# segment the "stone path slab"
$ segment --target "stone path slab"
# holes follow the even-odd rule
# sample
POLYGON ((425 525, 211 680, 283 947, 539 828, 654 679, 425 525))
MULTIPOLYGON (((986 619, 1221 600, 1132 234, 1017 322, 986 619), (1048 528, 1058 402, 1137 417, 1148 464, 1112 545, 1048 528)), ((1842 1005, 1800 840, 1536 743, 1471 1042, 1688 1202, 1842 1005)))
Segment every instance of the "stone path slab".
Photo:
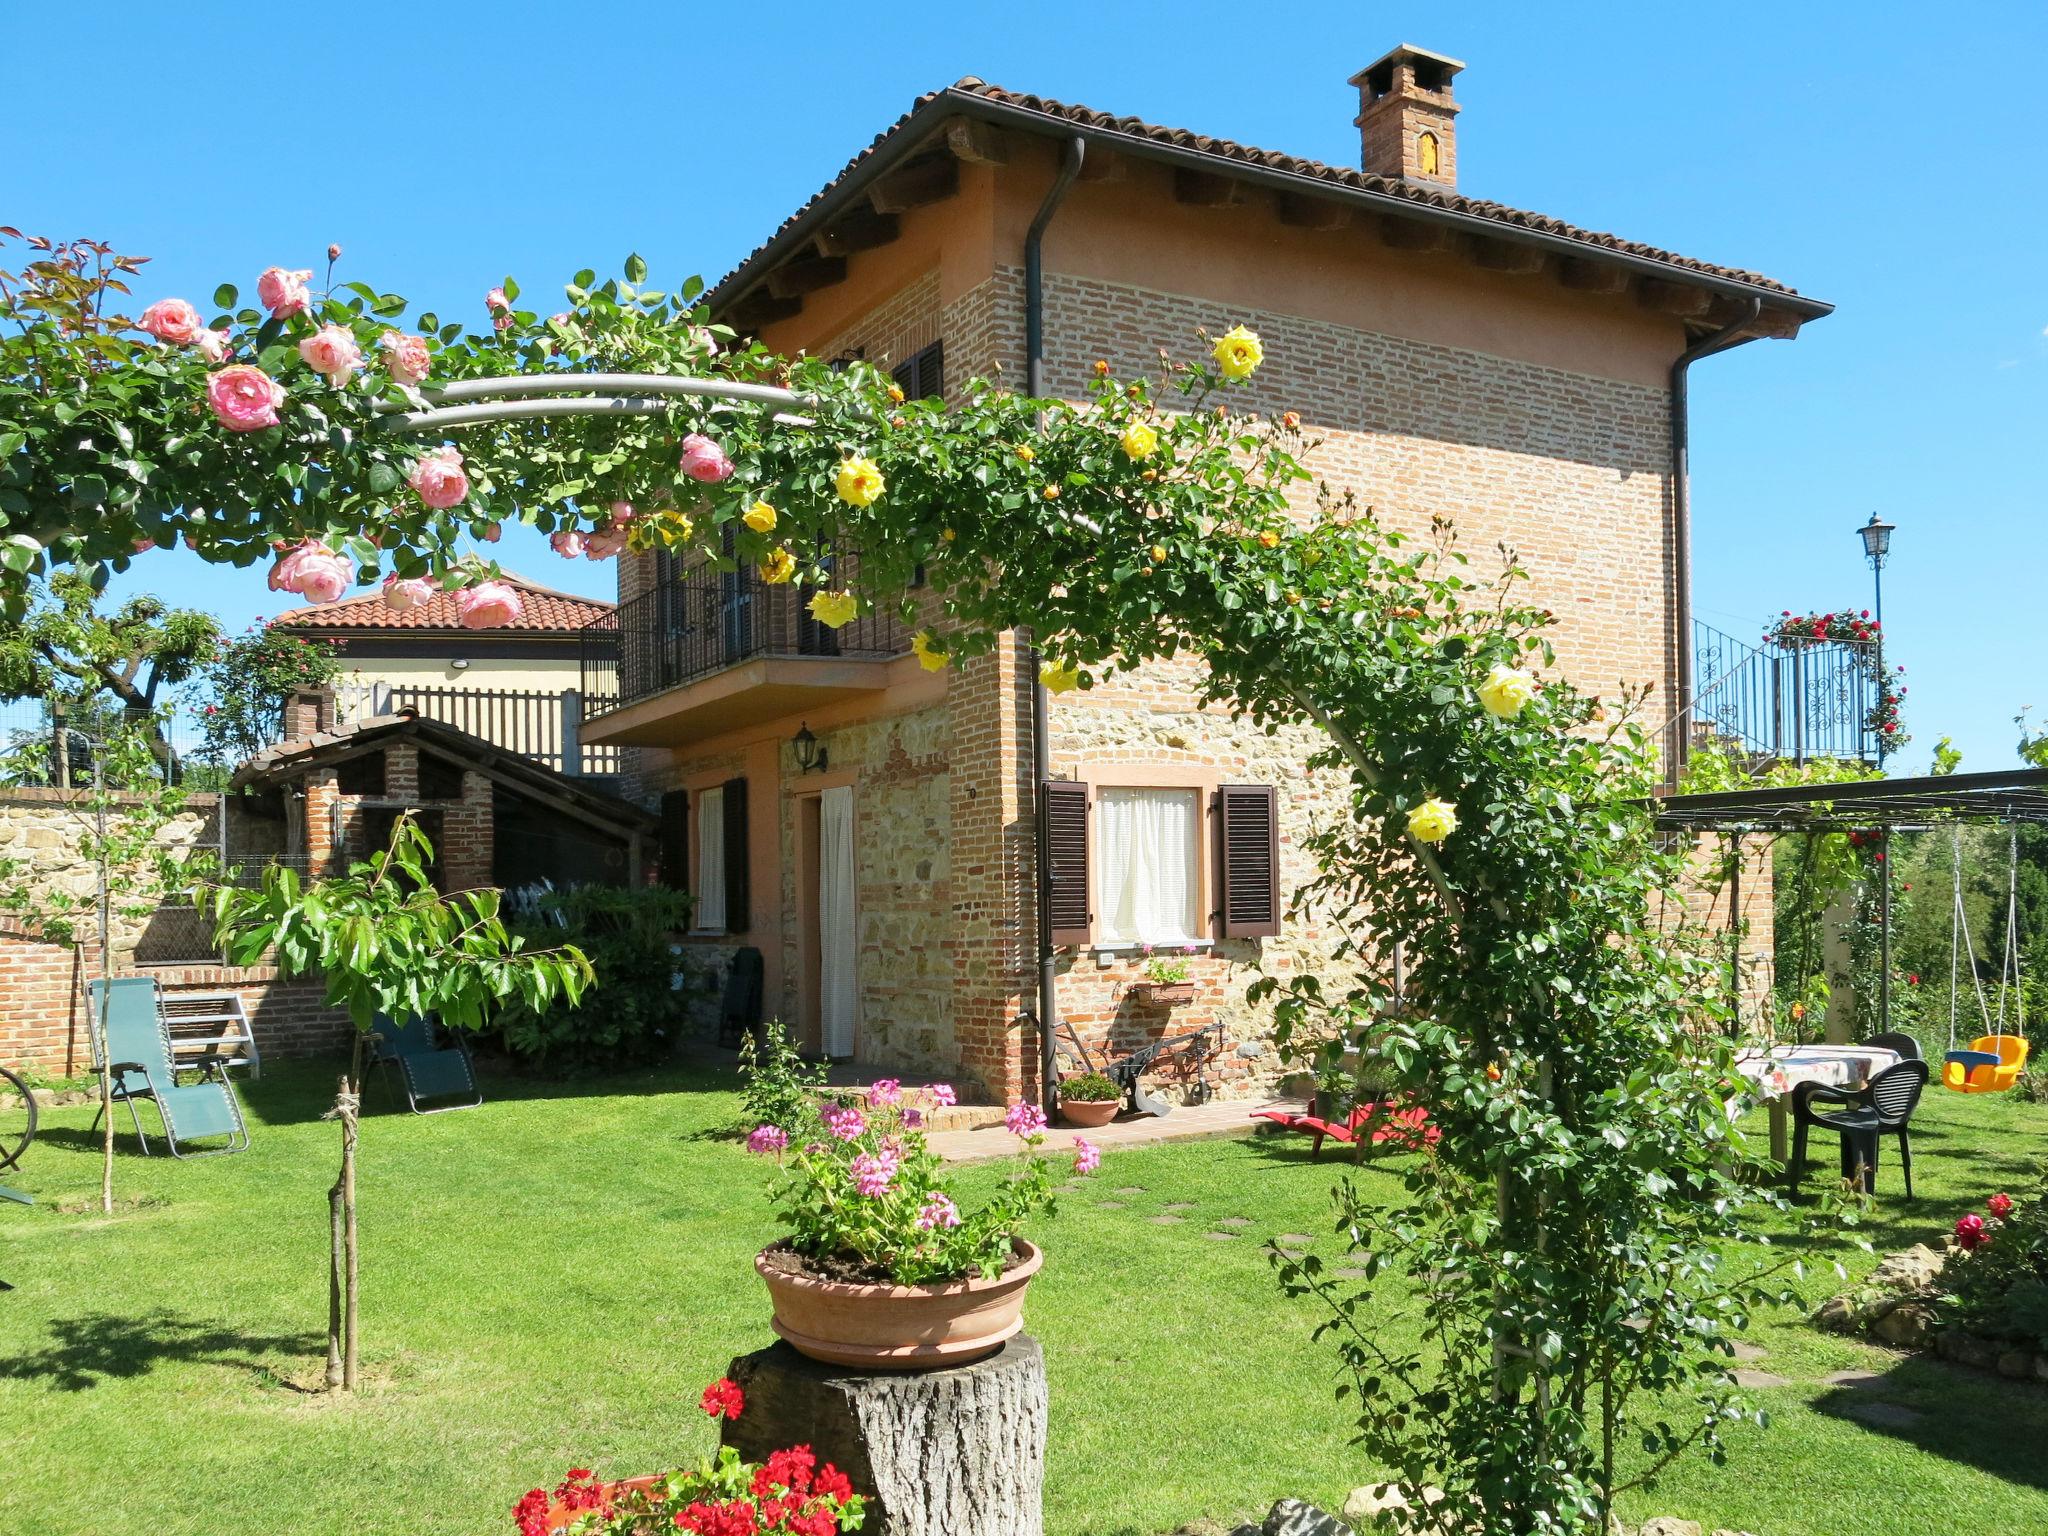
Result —
POLYGON ((1773 1388, 1792 1385, 1792 1381, 1788 1378, 1768 1372, 1749 1369, 1738 1369, 1732 1373, 1736 1384, 1744 1389, 1756 1389, 1773 1388))
POLYGON ((1831 1386, 1856 1390, 1875 1390, 1884 1380, 1882 1374, 1874 1371, 1852 1369, 1836 1372, 1822 1378, 1823 1384, 1831 1386))
POLYGON ((1732 1346, 1732 1357, 1739 1362, 1753 1362, 1766 1358, 1766 1351, 1756 1345, 1741 1341, 1735 1341, 1732 1346))

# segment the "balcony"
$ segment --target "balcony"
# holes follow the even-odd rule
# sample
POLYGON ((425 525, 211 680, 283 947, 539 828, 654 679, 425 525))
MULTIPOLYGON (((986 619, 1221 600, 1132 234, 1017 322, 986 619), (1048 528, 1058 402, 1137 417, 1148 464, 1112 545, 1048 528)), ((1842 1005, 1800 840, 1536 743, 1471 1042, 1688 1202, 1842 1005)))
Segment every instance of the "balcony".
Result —
POLYGON ((909 631, 890 613, 868 612, 836 630, 816 622, 806 611, 813 587, 763 584, 751 566, 725 572, 706 564, 673 575, 582 630, 582 689, 598 711, 587 716, 583 733, 586 742, 680 747, 740 727, 884 689, 891 659, 909 651, 909 631))
POLYGON ((1879 738, 1873 722, 1879 705, 1882 653, 1874 643, 1835 640, 1753 646, 1696 621, 1694 643, 1696 689, 1691 713, 1694 745, 1716 744, 1760 767, 1779 760, 1802 763, 1815 757, 1879 761, 1879 738))

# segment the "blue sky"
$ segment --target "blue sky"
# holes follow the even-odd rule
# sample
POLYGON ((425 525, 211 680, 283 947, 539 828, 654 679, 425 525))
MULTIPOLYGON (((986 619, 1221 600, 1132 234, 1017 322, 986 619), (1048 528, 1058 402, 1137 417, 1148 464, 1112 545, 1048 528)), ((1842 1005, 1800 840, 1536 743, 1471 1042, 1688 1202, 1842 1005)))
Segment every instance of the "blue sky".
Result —
MULTIPOLYGON (((1899 526, 1885 592, 1892 653, 1909 666, 1907 770, 1946 732, 1979 770, 2013 762, 2015 710, 2048 701, 2034 647, 2040 628, 2048 406, 2048 95, 2033 87, 2048 56, 2048 7, 1994 4, 1972 15, 1969 49, 1941 44, 1937 17, 1908 4, 1783 6, 1714 23, 1696 9, 1626 5, 1084 3, 592 7, 578 4, 361 3, 342 9, 113 0, 96 8, 85 71, 60 66, 86 39, 62 7, 19 8, 8 19, 5 222, 52 235, 91 234, 154 258, 138 296, 205 295, 273 264, 316 267, 329 240, 347 248, 341 273, 464 314, 508 271, 538 295, 585 264, 606 271, 637 249, 662 281, 724 272, 921 92, 964 75, 1336 162, 1356 163, 1352 72, 1404 39, 1461 58, 1460 189, 1772 276, 1840 306, 1794 343, 1758 343, 1699 366, 1693 379, 1698 614, 1745 639, 1782 608, 1864 606, 1870 582, 1853 529, 1876 508, 1899 526)), ((245 622, 274 607, 259 573, 218 570, 169 552, 139 562, 125 580, 245 622)), ((556 561, 533 535, 511 531, 498 553, 508 566, 566 587, 609 596, 610 567, 556 561)))

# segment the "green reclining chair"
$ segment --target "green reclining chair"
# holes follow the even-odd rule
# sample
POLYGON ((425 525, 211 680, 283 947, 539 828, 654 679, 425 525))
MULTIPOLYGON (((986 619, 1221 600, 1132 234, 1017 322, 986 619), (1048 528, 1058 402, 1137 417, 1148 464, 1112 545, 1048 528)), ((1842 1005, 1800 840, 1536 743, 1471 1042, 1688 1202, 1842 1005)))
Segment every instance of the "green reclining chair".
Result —
POLYGON ((432 1015, 416 1015, 403 1026, 381 1013, 376 1017, 370 1041, 372 1063, 382 1068, 387 1079, 395 1068, 411 1112, 422 1114, 476 1107, 483 1101, 466 1041, 456 1032, 454 1047, 438 1045, 436 1023, 432 1015), (463 1101, 422 1108, 420 1100, 463 1095, 463 1101))
POLYGON ((169 1031, 160 1006, 160 986, 154 977, 127 977, 89 983, 89 999, 97 1023, 105 988, 105 1024, 112 1102, 126 1102, 145 1155, 151 1150, 135 1104, 144 1098, 156 1103, 172 1156, 180 1158, 245 1150, 250 1141, 239 1102, 225 1069, 224 1059, 216 1053, 182 1065, 175 1062, 169 1031), (211 1137, 227 1137, 226 1144, 187 1152, 180 1144, 211 1137), (199 1072, 198 1082, 179 1084, 179 1072, 199 1072))

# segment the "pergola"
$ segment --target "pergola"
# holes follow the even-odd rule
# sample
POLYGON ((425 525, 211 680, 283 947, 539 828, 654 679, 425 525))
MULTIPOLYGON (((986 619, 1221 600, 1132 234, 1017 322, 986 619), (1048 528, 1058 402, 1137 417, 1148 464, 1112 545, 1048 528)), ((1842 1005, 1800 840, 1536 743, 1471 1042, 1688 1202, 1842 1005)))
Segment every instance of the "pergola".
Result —
MULTIPOLYGON (((2048 823, 2048 769, 2028 768, 1970 774, 1928 775, 1837 784, 1785 786, 1659 796, 1651 802, 1658 830, 1676 833, 1738 836, 1836 833, 1869 830, 1906 830, 1959 821, 2048 823)), ((1880 1021, 1890 1027, 1891 919, 1891 871, 1887 861, 1880 887, 1880 1021)), ((1731 911, 1740 913, 1740 860, 1732 869, 1731 911)), ((1738 962, 1731 966, 1731 996, 1739 998, 1739 922, 1733 941, 1738 962)))

